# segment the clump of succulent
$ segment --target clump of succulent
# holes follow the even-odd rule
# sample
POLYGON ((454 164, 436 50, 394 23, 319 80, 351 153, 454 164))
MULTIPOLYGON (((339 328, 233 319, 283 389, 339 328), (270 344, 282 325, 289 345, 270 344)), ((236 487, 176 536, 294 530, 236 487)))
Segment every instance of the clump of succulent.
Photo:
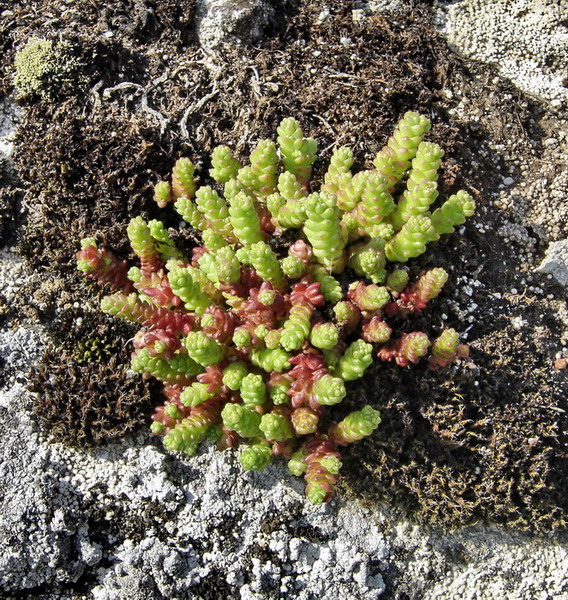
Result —
POLYGON ((422 141, 431 124, 423 115, 407 112, 386 145, 378 154, 371 169, 352 173, 353 153, 344 146, 334 152, 319 191, 309 184, 318 144, 305 136, 294 118, 285 118, 278 128, 277 143, 262 139, 251 152, 250 164, 242 165, 226 145, 213 151, 209 185, 197 185, 194 165, 186 157, 176 161, 171 180, 157 183, 154 197, 161 209, 171 204, 187 223, 201 233, 202 242, 187 257, 174 244, 162 222, 135 217, 127 229, 132 248, 140 265, 130 267, 107 249, 98 247, 94 239, 85 239, 77 256, 79 269, 116 292, 102 299, 102 310, 143 326, 133 340, 132 370, 162 381, 165 401, 155 411, 151 428, 169 450, 193 455, 203 440, 215 440, 220 449, 241 447, 240 462, 245 470, 261 471, 277 456, 286 457, 291 473, 305 476, 307 497, 317 504, 331 499, 341 466, 341 448, 371 434, 380 422, 379 412, 368 404, 335 423, 332 409, 348 395, 346 383, 362 376, 376 357, 405 367, 426 358, 431 369, 445 368, 468 352, 454 329, 448 329, 432 342, 424 331, 408 331, 407 317, 422 311, 441 291, 449 275, 441 268, 430 269, 411 282, 403 265, 473 214, 475 203, 463 190, 443 201, 438 200, 437 179, 443 152, 439 145, 422 141), (294 229, 297 240, 284 245, 282 233, 294 229))

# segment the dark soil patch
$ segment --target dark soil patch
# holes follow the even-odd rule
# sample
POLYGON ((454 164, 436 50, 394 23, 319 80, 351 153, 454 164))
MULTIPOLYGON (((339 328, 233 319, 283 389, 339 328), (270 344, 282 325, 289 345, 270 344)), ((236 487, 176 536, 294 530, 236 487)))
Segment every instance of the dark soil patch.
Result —
MULTIPOLYGON (((383 423, 375 435, 346 452, 343 487, 371 502, 390 501, 421 522, 456 527, 484 517, 515 527, 545 531, 565 528, 568 466, 566 458, 566 375, 552 368, 559 343, 554 303, 528 290, 526 269, 518 264, 517 249, 504 244, 494 231, 504 222, 487 201, 502 177, 503 159, 489 149, 488 141, 504 142, 513 137, 530 146, 530 139, 541 140, 540 109, 496 76, 492 69, 464 63, 450 52, 431 24, 427 3, 416 2, 406 16, 388 18, 375 16, 354 23, 351 2, 328 1, 332 17, 320 24, 321 2, 277 2, 279 19, 262 45, 237 49, 225 46, 209 57, 194 44, 190 21, 192 3, 134 1, 128 14, 92 1, 62 14, 57 3, 45 0, 29 4, 17 0, 10 5, 14 17, 1 17, 0 30, 4 54, 2 92, 9 91, 11 62, 16 48, 31 35, 73 35, 81 56, 90 56, 90 69, 80 89, 50 104, 39 99, 27 100, 28 114, 19 136, 17 159, 19 174, 28 189, 23 203, 27 221, 18 232, 19 247, 39 275, 73 292, 73 297, 85 303, 93 291, 75 272, 74 255, 83 236, 92 236, 124 257, 129 255, 125 230, 131 216, 156 217, 161 214, 151 200, 151 184, 168 173, 176 157, 187 154, 206 173, 211 148, 229 142, 243 158, 259 138, 273 137, 280 118, 293 115, 321 145, 318 179, 335 144, 352 146, 361 168, 384 143, 399 117, 410 108, 432 116, 431 139, 447 150, 441 182, 442 197, 463 187, 473 191, 481 208, 462 236, 455 234, 413 263, 413 270, 440 265, 452 272, 447 290, 423 317, 405 326, 434 333, 445 323, 469 334, 475 368, 432 374, 419 367, 405 370, 378 365, 370 376, 355 385, 345 410, 366 400, 382 408, 383 423), (464 97, 469 113, 460 118, 453 111, 464 97), (515 316, 527 320, 521 329, 515 329, 515 316), (112 27, 112 40, 103 34, 112 27), (490 115, 480 123, 477 114, 490 115), (482 221, 486 232, 475 229, 482 221)), ((65 397, 90 398, 85 378, 75 376, 77 364, 61 362, 52 352, 40 367, 39 386, 55 376, 58 402, 65 397)), ((116 364, 82 366, 98 379, 101 393, 112 403, 115 368, 124 373, 125 353, 116 364)), ((69 293, 52 296, 43 314, 70 309, 69 293)), ((138 424, 147 408, 148 392, 142 392, 134 415, 124 421, 125 428, 138 424)), ((61 320, 54 325, 74 343, 97 335, 97 325, 77 338, 61 320)), ((119 345, 126 339, 118 329, 107 334, 119 345)), ((177 217, 164 210, 167 225, 178 225, 177 217)), ((139 384, 129 381, 128 397, 133 399, 139 384)), ((50 429, 58 427, 54 410, 47 421, 50 429)), ((557 291, 537 278, 545 293, 557 291)))

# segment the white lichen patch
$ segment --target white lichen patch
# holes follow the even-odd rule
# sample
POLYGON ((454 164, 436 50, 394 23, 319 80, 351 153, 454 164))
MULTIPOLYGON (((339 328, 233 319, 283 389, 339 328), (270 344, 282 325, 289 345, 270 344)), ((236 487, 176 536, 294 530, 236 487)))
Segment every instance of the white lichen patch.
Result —
POLYGON ((271 3, 264 0, 199 0, 197 4, 196 17, 196 30, 201 46, 209 50, 213 50, 224 43, 228 43, 237 45, 254 43, 261 37, 262 31, 274 16, 275 12, 271 3))
POLYGON ((499 69, 502 75, 510 79, 522 90, 550 102, 555 108, 568 104, 568 90, 563 83, 566 74, 564 69, 568 58, 568 32, 563 24, 568 15, 568 4, 555 0, 541 0, 537 2, 530 0, 500 0, 489 2, 482 0, 461 0, 449 4, 436 2, 436 15, 440 29, 455 50, 466 57, 495 64, 499 69))
POLYGON ((372 14, 397 12, 404 8, 404 3, 400 0, 362 0, 354 3, 358 9, 372 14))

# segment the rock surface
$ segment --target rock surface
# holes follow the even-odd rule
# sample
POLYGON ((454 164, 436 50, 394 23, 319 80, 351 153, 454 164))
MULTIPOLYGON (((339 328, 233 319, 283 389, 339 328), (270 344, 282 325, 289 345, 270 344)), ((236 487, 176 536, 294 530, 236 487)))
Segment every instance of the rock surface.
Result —
POLYGON ((460 0, 449 4, 436 2, 440 27, 454 49, 469 58, 495 64, 503 76, 509 78, 521 89, 530 94, 538 96, 557 108, 568 104, 568 90, 565 84, 565 66, 568 59, 568 32, 564 24, 568 16, 568 4, 554 0, 517 0, 513 2, 506 0, 487 2, 483 0, 460 0))
POLYGON ((271 0, 198 0, 195 25, 199 41, 202 47, 213 52, 216 47, 223 43, 236 44, 251 44, 256 42, 260 39, 264 27, 268 25, 274 15, 274 8, 271 0))
POLYGON ((563 241, 554 242, 549 245, 544 258, 537 271, 552 274, 559 283, 565 287, 568 287, 568 240, 561 240, 563 241))
MULTIPOLYGON (((565 600, 568 596, 568 551, 564 544, 480 524, 454 533, 445 533, 410 524, 383 507, 368 508, 338 499, 319 509, 305 504, 301 481, 288 475, 284 467, 276 464, 261 474, 242 474, 235 456, 207 447, 198 457, 180 461, 167 455, 159 444, 144 434, 99 449, 78 451, 45 441, 31 418, 31 399, 25 387, 27 369, 37 359, 48 339, 39 324, 13 322, 5 323, 0 331, 0 355, 3 371, 0 393, 0 515, 0 589, 5 597, 34 597, 34 588, 55 590, 37 598, 149 600, 163 598, 240 598, 244 600, 263 600, 275 598, 370 600, 379 597, 390 580, 389 597, 400 599, 565 600), (80 597, 78 588, 89 591, 80 597)), ((443 31, 459 50, 479 60, 500 62, 504 74, 513 78, 515 67, 522 73, 517 83, 558 108, 566 101, 565 90, 558 86, 557 72, 545 63, 551 41, 562 51, 563 35, 556 3, 542 2, 536 14, 530 2, 492 3, 464 0, 446 6, 443 31), (531 53, 527 71, 520 62, 520 52, 531 53), (498 25, 486 21, 493 15, 498 25)), ((203 0, 199 5, 197 30, 202 45, 210 50, 223 42, 253 43, 273 14, 268 0, 234 2, 203 0)), ((21 260, 9 251, 0 252, 0 295, 8 304, 31 283, 21 260)), ((566 286, 566 241, 553 243, 540 269, 552 273, 566 286), (564 271, 552 268, 562 262, 564 271)), ((401 8, 394 0, 360 3, 369 12, 401 8)), ((503 203, 512 202, 516 177, 503 178, 503 203)), ((7 125, 6 146, 0 145, 4 155, 10 155, 15 119, 0 120, 7 125)), ((513 224, 503 234, 528 240, 527 228, 513 224)), ((556 54, 551 66, 559 66, 556 54)), ((559 185, 559 204, 564 189, 559 185)))

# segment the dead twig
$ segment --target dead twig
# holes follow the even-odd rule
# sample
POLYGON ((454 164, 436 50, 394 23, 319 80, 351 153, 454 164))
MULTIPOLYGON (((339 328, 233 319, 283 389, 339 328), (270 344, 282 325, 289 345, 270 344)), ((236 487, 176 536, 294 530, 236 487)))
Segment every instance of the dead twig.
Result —
POLYGON ((105 88, 102 93, 102 97, 107 100, 113 93, 127 89, 134 88, 138 92, 143 93, 145 89, 141 85, 130 82, 123 82, 121 83, 109 88, 105 88))
MULTIPOLYGON (((187 122, 190 115, 198 112, 210 101, 217 96, 220 92, 216 81, 212 91, 204 96, 198 101, 187 107, 179 123, 180 130, 183 137, 188 138, 189 134, 187 127, 187 122)), ((234 79, 234 77, 231 77, 225 82, 225 86, 229 87, 234 79)))

